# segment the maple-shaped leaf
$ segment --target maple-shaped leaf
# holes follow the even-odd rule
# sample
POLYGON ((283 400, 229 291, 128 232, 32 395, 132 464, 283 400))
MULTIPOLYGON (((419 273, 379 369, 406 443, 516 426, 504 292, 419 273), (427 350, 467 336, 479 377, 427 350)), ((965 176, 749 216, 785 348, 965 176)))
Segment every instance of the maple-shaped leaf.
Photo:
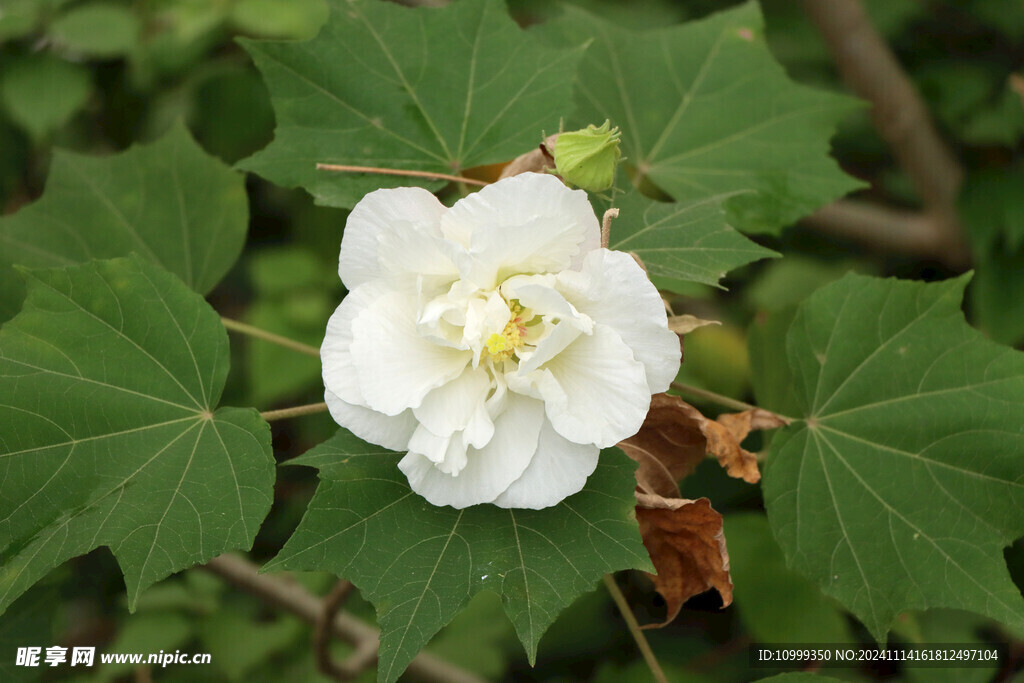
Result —
POLYGON ((633 464, 615 449, 606 450, 582 491, 545 510, 503 509, 486 503, 461 510, 434 506, 412 491, 396 464, 404 455, 369 445, 342 429, 332 438, 291 462, 318 468, 321 481, 301 523, 278 556, 263 569, 326 570, 353 582, 376 607, 381 636, 378 680, 393 682, 422 647, 467 604, 471 596, 485 589, 501 593, 505 610, 533 663, 540 637, 563 609, 584 592, 591 591, 602 574, 626 568, 651 569, 633 517, 633 464))
MULTIPOLYGON (((907 610, 946 607, 976 611, 1018 628, 1024 627, 1024 600, 1008 574, 1002 549, 1024 532, 1024 430, 1024 354, 989 341, 965 323, 959 306, 968 277, 930 284, 848 275, 811 295, 799 308, 785 337, 785 358, 775 359, 789 373, 773 372, 772 380, 790 386, 795 396, 763 391, 797 410, 799 419, 773 437, 762 484, 771 525, 789 563, 816 581, 864 622, 881 642, 897 614, 907 610)), ((758 386, 768 380, 764 367, 754 373, 758 386)), ((769 338, 771 349, 781 345, 769 338)))
POLYGON ((103 158, 56 150, 42 198, 12 215, 0 218, 0 322, 16 314, 25 293, 21 281, 10 268, 11 264, 34 268, 62 266, 135 253, 175 274, 198 293, 207 294, 237 261, 247 234, 248 208, 243 176, 204 152, 191 138, 186 128, 179 123, 158 141, 103 158))
POLYGON ((216 408, 228 373, 228 339, 220 319, 204 300, 171 274, 137 256, 55 269, 26 271, 27 297, 21 312, 0 329, 0 545, 0 610, 61 562, 105 545, 110 548, 125 574, 130 609, 145 588, 172 573, 232 549, 248 549, 271 503, 274 471, 268 426, 254 409, 216 408))
POLYGON ((656 589, 666 601, 667 613, 665 621, 647 628, 665 626, 674 620, 686 600, 711 588, 715 588, 721 596, 725 607, 731 603, 733 586, 729 572, 729 560, 723 528, 722 516, 712 508, 708 498, 693 500, 666 497, 638 492, 636 512, 643 541, 658 572, 652 576, 656 589))
POLYGON ((688 203, 716 200, 726 204, 730 224, 746 232, 773 232, 862 185, 842 172, 829 154, 829 140, 841 118, 860 105, 851 98, 808 88, 792 82, 770 53, 765 41, 763 20, 757 3, 749 2, 698 21, 644 32, 633 32, 567 5, 562 18, 534 30, 553 44, 589 44, 576 84, 574 122, 580 125, 608 120, 622 129, 622 152, 635 184, 642 188, 648 180, 678 201, 688 203))
POLYGON ((317 163, 367 166, 457 174, 466 168, 508 160, 539 144, 542 130, 556 131, 569 105, 574 74, 581 52, 577 49, 554 49, 540 45, 516 26, 500 0, 463 0, 440 9, 413 9, 375 0, 330 0, 331 16, 317 37, 307 42, 243 42, 267 82, 277 119, 274 142, 239 165, 285 187, 303 186, 322 204, 351 207, 365 194, 378 188, 418 184, 437 190, 444 182, 379 175, 339 174, 316 169, 317 163))
POLYGON ((760 246, 733 228, 728 221, 724 197, 692 199, 669 203, 653 201, 633 190, 615 199, 614 206, 619 209, 619 215, 612 223, 609 247, 615 250, 631 252, 640 257, 652 281, 659 287, 673 289, 694 282, 720 287, 720 281, 728 271, 757 260, 779 256, 776 252, 760 246))

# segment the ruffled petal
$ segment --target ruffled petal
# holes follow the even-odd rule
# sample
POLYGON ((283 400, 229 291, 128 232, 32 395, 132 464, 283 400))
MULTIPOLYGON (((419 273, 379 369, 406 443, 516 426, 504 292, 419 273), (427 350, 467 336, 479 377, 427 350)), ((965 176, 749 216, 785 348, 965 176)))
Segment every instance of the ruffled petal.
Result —
POLYGON ((392 189, 381 189, 368 194, 354 207, 348 218, 343 235, 339 260, 339 274, 347 289, 352 290, 369 281, 393 276, 397 273, 428 274, 449 273, 453 275, 457 272, 445 252, 439 226, 442 215, 448 210, 433 194, 421 188, 404 187, 392 189))
POLYGON ((325 399, 332 417, 336 422, 367 442, 379 445, 390 450, 403 451, 407 450, 409 441, 417 426, 417 422, 411 410, 406 410, 395 416, 388 416, 365 407, 346 402, 328 389, 325 392, 325 399))
POLYGON ((397 291, 389 291, 378 297, 361 310, 352 322, 351 360, 355 368, 360 388, 367 406, 389 415, 395 415, 406 409, 418 407, 427 393, 459 376, 471 359, 472 352, 438 345, 420 336, 416 329, 416 313, 413 297, 397 291))
POLYGON ((587 479, 595 470, 599 459, 600 449, 592 444, 580 444, 569 441, 557 433, 546 419, 539 438, 537 451, 523 475, 492 502, 496 505, 505 508, 518 508, 541 509, 555 505, 565 498, 582 490, 587 479))
MULTIPOLYGON (((646 381, 643 364, 635 360, 631 351, 612 328, 597 324, 592 335, 582 335, 544 366, 528 376, 544 399, 547 416, 559 434, 576 443, 591 443, 603 449, 637 433, 649 408, 651 394, 646 381)), ((509 387, 514 389, 510 379, 509 387)))
POLYGON ((667 390, 678 372, 681 359, 681 351, 678 337, 668 329, 666 312, 661 297, 647 276, 632 257, 627 253, 598 249, 588 254, 580 271, 563 271, 557 275, 557 287, 577 309, 593 318, 595 322, 611 326, 633 352, 635 358, 644 365, 651 394, 667 390))
POLYGON ((352 322, 365 308, 378 298, 391 290, 380 282, 370 282, 350 291, 329 319, 324 339, 320 351, 323 379, 325 387, 339 398, 351 404, 365 406, 366 403, 359 385, 358 376, 351 357, 352 333, 352 322))
POLYGON ((489 374, 482 368, 466 368, 458 377, 447 383, 434 389, 427 394, 420 405, 414 409, 415 416, 423 425, 433 433, 440 436, 448 436, 457 431, 465 430, 479 410, 482 410, 492 384, 489 374))
POLYGON ((458 202, 441 218, 441 230, 445 237, 468 248, 469 259, 460 264, 460 274, 485 289, 493 288, 502 280, 516 273, 556 272, 582 262, 584 254, 600 246, 600 226, 584 191, 567 189, 554 175, 523 173, 490 185, 458 202))
POLYGON ((422 455, 410 451, 399 463, 399 468, 408 477, 411 488, 433 505, 449 505, 459 509, 492 501, 504 491, 525 472, 537 448, 538 439, 544 419, 543 406, 539 401, 511 394, 507 399, 504 412, 495 420, 495 432, 489 443, 482 449, 470 448, 467 453, 467 464, 456 477, 444 473, 422 455))

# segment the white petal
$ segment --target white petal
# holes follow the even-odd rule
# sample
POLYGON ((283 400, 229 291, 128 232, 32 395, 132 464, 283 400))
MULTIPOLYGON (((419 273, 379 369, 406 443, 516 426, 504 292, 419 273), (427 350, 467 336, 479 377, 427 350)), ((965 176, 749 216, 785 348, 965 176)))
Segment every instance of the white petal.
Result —
POLYGON ((495 291, 491 291, 486 298, 478 298, 468 302, 464 331, 463 342, 474 351, 475 358, 479 358, 480 354, 487 339, 493 334, 501 334, 511 317, 511 312, 505 300, 495 291))
POLYGON ((523 475, 493 501, 495 505, 506 508, 520 508, 541 509, 555 505, 565 498, 582 490, 587 479, 595 470, 599 460, 600 448, 590 444, 580 444, 569 441, 557 433, 546 419, 540 434, 537 451, 523 475))
POLYGON ((414 409, 415 416, 423 425, 433 433, 440 436, 448 436, 457 431, 461 431, 467 428, 477 411, 482 409, 492 384, 489 374, 483 369, 466 368, 458 377, 430 391, 419 406, 414 409))
POLYGON ((410 439, 408 449, 410 454, 421 455, 431 462, 439 471, 452 476, 457 476, 465 467, 467 463, 467 445, 462 432, 457 432, 449 436, 443 437, 433 434, 421 423, 410 439))
POLYGON ((418 406, 429 391, 457 377, 471 360, 471 352, 437 345, 417 334, 415 306, 412 297, 400 292, 390 291, 380 296, 360 311, 352 322, 351 358, 367 406, 389 415, 395 415, 406 409, 418 406))
MULTIPOLYGON (((417 330, 420 335, 441 345, 464 349, 469 348, 463 341, 463 328, 466 322, 466 311, 474 297, 478 296, 478 290, 471 284, 462 280, 456 280, 443 292, 429 299, 429 293, 420 288, 418 299, 425 302, 421 307, 417 322, 417 330)), ((421 281, 417 285, 426 285, 429 290, 429 284, 421 281)))
POLYGON ((600 226, 585 192, 568 188, 552 175, 524 173, 497 182, 459 201, 441 218, 441 230, 446 237, 468 246, 470 255, 476 261, 470 273, 462 263, 462 275, 471 279, 483 288, 492 288, 500 281, 516 273, 556 272, 582 262, 584 254, 598 247, 600 239, 600 226))
POLYGON ((532 276, 518 276, 510 278, 502 284, 500 291, 509 299, 517 299, 524 308, 532 310, 533 314, 573 321, 583 332, 590 334, 592 327, 590 315, 582 314, 555 286, 558 281, 556 275, 534 275, 532 276))
POLYGON ((532 351, 523 351, 518 354, 521 360, 519 375, 529 373, 558 354, 582 333, 591 335, 594 323, 589 316, 578 311, 554 286, 557 282, 555 275, 514 276, 501 285, 503 296, 516 300, 534 315, 542 316, 543 323, 534 325, 530 328, 526 338, 527 344, 537 347, 532 351))
POLYGON ((410 409, 395 416, 388 416, 365 407, 351 404, 343 400, 328 389, 325 392, 325 401, 334 420, 360 438, 368 442, 379 445, 390 450, 403 451, 407 450, 409 440, 417 426, 417 422, 410 409))
POLYGON ((442 216, 447 210, 431 193, 421 188, 406 187, 378 190, 368 194, 354 207, 348 218, 343 236, 339 261, 339 274, 347 289, 352 290, 368 281, 393 276, 397 267, 401 272, 420 273, 434 273, 447 267, 447 272, 456 272, 450 261, 444 254, 439 224, 442 216))
POLYGON ((538 342, 534 351, 520 354, 521 360, 517 373, 519 375, 525 375, 535 370, 541 365, 549 361, 562 351, 578 337, 583 333, 579 327, 572 324, 570 320, 563 320, 550 327, 550 331, 538 342))
POLYGON ((668 329, 666 313, 660 295, 647 276, 631 256, 625 253, 600 249, 588 253, 580 272, 564 271, 557 276, 558 288, 577 309, 593 318, 595 322, 610 325, 633 351, 635 358, 644 364, 651 394, 666 391, 677 374, 681 360, 681 351, 678 337, 668 329))
POLYGON ((329 319, 323 342, 320 351, 323 380, 326 388, 342 400, 355 405, 366 405, 351 356, 352 334, 352 322, 357 315, 379 297, 391 291, 380 282, 372 282, 360 286, 347 295, 329 319))
POLYGON ((543 406, 539 401, 511 394, 507 399, 505 411, 496 419, 494 436, 483 449, 469 448, 465 468, 455 477, 441 471, 422 455, 411 452, 399 462, 399 467, 408 478, 411 488, 433 505, 449 505, 459 509, 478 504, 491 502, 523 474, 536 451, 539 434, 544 421, 543 406))
POLYGON ((637 433, 649 408, 651 394, 646 381, 643 365, 634 359, 631 351, 611 327, 597 324, 592 335, 582 335, 551 361, 531 375, 535 376, 547 369, 553 382, 537 382, 537 388, 544 397, 547 415, 556 430, 564 437, 577 443, 591 443, 603 449, 637 433))

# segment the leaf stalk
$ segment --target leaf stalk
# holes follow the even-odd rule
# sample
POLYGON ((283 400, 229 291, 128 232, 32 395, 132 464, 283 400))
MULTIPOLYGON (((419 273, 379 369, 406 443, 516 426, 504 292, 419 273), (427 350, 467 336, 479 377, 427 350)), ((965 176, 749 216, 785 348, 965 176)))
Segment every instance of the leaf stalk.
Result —
POLYGON ((302 353, 319 358, 320 354, 319 350, 315 347, 299 342, 290 339, 232 319, 221 316, 221 321, 226 329, 260 339, 302 353))
POLYGON ((627 626, 652 674, 657 683, 668 683, 668 680, 639 625, 625 597, 610 574, 604 574, 603 581, 627 625, 627 626))

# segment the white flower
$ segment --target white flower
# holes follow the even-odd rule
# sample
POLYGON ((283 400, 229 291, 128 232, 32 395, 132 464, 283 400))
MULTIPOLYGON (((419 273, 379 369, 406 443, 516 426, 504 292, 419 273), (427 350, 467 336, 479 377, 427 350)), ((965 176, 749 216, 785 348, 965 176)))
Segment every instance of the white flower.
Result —
POLYGON ((329 321, 321 351, 326 400, 336 421, 366 441, 408 454, 398 463, 414 490, 433 504, 461 508, 486 502, 509 508, 545 508, 580 490, 597 465, 599 450, 637 433, 647 413, 651 395, 667 389, 681 362, 678 338, 669 330, 661 297, 631 256, 599 247, 599 224, 584 192, 567 188, 554 176, 526 173, 493 184, 447 208, 423 188, 380 189, 363 198, 349 216, 341 247, 339 274, 349 292, 329 321))

